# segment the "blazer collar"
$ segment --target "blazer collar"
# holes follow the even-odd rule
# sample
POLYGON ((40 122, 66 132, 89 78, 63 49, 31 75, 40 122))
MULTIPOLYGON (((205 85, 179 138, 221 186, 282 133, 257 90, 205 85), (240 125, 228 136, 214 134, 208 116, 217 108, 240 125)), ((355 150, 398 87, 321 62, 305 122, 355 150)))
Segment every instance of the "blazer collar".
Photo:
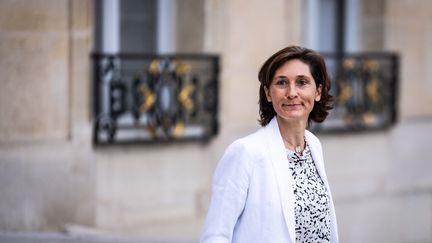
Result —
POLYGON ((274 171, 280 197, 282 209, 286 224, 291 240, 291 242, 295 242, 295 222, 294 205, 295 197, 293 191, 293 186, 292 179, 288 163, 286 150, 280 133, 278 124, 275 116, 265 128, 267 136, 267 143, 270 154, 271 161, 274 171))

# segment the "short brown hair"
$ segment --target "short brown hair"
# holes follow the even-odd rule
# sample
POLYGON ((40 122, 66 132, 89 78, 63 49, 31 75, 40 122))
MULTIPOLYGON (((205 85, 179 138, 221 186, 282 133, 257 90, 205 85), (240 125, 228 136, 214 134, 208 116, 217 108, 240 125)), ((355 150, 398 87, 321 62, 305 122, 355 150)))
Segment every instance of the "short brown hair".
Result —
POLYGON ((289 46, 275 53, 268 59, 265 62, 262 66, 258 74, 258 78, 260 83, 259 96, 259 106, 260 122, 261 126, 266 126, 276 114, 272 104, 267 99, 266 93, 264 88, 268 89, 273 79, 276 70, 288 61, 295 59, 297 59, 308 65, 311 73, 315 81, 317 88, 321 85, 321 100, 315 103, 313 109, 309 115, 308 120, 308 125, 313 121, 320 123, 320 122, 324 121, 328 114, 328 111, 333 108, 332 103, 334 98, 329 94, 330 88, 330 80, 323 57, 319 53, 309 49, 298 46, 289 46))

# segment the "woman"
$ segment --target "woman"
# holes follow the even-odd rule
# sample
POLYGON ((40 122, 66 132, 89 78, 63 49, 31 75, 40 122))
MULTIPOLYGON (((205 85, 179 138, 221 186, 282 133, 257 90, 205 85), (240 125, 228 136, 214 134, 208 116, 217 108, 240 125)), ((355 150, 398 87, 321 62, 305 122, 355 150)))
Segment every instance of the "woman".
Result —
POLYGON ((213 180, 212 197, 201 242, 241 242, 248 243, 263 242, 267 243, 280 242, 338 242, 336 218, 332 197, 324 169, 322 148, 318 138, 306 130, 311 121, 322 122, 331 108, 330 81, 323 58, 317 52, 297 46, 290 46, 272 55, 262 66, 258 76, 260 83, 260 123, 263 127, 256 132, 233 143, 226 150, 216 169, 213 180))

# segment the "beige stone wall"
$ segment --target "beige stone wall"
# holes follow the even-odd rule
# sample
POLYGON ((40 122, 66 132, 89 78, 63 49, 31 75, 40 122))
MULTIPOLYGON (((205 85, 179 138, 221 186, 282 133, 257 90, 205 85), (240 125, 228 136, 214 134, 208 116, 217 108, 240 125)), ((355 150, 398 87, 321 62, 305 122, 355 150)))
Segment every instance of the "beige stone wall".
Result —
POLYGON ((432 2, 426 0, 408 1, 389 0, 385 1, 363 1, 363 35, 363 49, 375 51, 391 51, 397 53, 400 59, 399 82, 399 121, 393 128, 386 131, 362 134, 332 135, 320 136, 325 150, 327 169, 335 198, 341 242, 432 242, 432 179, 430 175, 432 154, 430 147, 432 140, 429 132, 432 128, 431 101, 432 95, 430 65, 432 59, 431 50, 428 46, 431 40, 430 27, 432 23, 432 2), (380 11, 384 12, 382 16, 376 13, 380 11))
POLYGON ((400 88, 401 92, 401 111, 404 118, 411 118, 427 116, 432 116, 432 109, 430 105, 432 102, 431 92, 432 88, 432 51, 430 44, 432 40, 432 28, 431 24, 432 14, 432 5, 431 1, 425 0, 403 1, 404 0, 389 0, 386 2, 385 23, 386 27, 385 34, 385 49, 398 52, 401 57, 401 84, 400 88))
POLYGON ((301 40, 301 1, 295 0, 291 1, 279 0, 263 2, 258 0, 248 1, 229 1, 207 0, 205 51, 220 53, 222 62, 221 75, 221 119, 222 131, 227 133, 238 132, 242 133, 256 129, 258 116, 258 92, 259 84, 257 78, 258 71, 265 59, 276 51, 287 45, 300 44, 301 40))
POLYGON ((359 36, 361 39, 361 51, 379 51, 383 50, 384 44, 384 25, 385 19, 383 16, 385 13, 385 0, 362 0, 360 6, 361 6, 360 17, 361 15, 359 23, 361 32, 359 36))
POLYGON ((12 1, 0 1, 0 57, 0 71, 2 75, 2 88, 0 92, 0 108, 2 115, 0 122, 0 141, 46 139, 65 139, 69 132, 69 98, 68 87, 69 63, 66 57, 69 51, 68 46, 68 19, 64 17, 68 15, 67 1, 12 1))
POLYGON ((204 10, 205 1, 199 0, 184 0, 175 2, 176 8, 176 46, 175 50, 180 53, 203 53, 203 41, 205 33, 204 27, 205 23, 205 15, 204 10))
POLYGON ((94 224, 94 171, 90 153, 89 92, 89 55, 91 35, 91 2, 85 0, 63 1, 53 0, 1 0, 0 5, 0 94, 0 191, 0 230, 60 230, 68 224, 94 224))
MULTIPOLYGON (((126 146, 92 147, 91 142, 91 68, 89 60, 93 39, 92 0, 1 0, 0 5, 0 82, 0 190, 0 230, 59 230, 70 224, 78 224, 106 230, 143 234, 149 236, 179 239, 198 239, 210 197, 210 181, 215 166, 227 145, 237 138, 258 129, 258 89, 257 72, 265 58, 286 45, 302 43, 302 0, 205 0, 204 5, 204 31, 202 47, 206 53, 219 53, 221 58, 220 89, 220 134, 208 144, 187 143, 164 146, 126 146)), ((327 171, 335 199, 341 242, 432 242, 432 190, 430 136, 428 131, 432 130, 432 111, 430 107, 432 94, 431 51, 427 46, 431 41, 432 2, 428 0, 387 0, 380 3, 384 14, 381 20, 375 10, 364 10, 363 24, 373 25, 377 20, 382 26, 382 37, 363 39, 366 50, 379 50, 378 45, 400 54, 400 119, 394 128, 384 131, 359 134, 331 135, 319 135, 324 147, 327 171)), ((369 30, 363 29, 365 35, 374 35, 369 30)))

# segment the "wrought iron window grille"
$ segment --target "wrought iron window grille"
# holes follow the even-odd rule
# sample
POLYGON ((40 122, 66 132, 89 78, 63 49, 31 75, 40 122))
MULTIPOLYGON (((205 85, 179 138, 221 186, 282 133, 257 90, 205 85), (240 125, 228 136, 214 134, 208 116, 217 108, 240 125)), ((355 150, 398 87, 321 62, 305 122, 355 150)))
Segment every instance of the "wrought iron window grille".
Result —
MULTIPOLYGON (((100 54, 93 54, 94 76, 93 98, 94 124, 93 143, 99 144, 150 143, 180 141, 207 141, 218 133, 218 88, 219 58, 214 55, 165 55, 121 54, 116 55, 100 54)), ((399 60, 397 55, 392 53, 332 54, 323 54, 332 80, 330 93, 334 96, 334 107, 330 112, 328 118, 321 124, 312 123, 310 129, 316 132, 332 133, 376 130, 389 128, 397 122, 399 60)))
POLYGON ((376 130, 389 128, 397 122, 399 60, 397 55, 393 53, 366 53, 352 54, 328 53, 324 55, 327 66, 332 81, 330 93, 334 96, 334 107, 330 112, 326 120, 320 124, 313 123, 311 129, 317 132, 355 132, 376 130))
POLYGON ((94 80, 93 85, 93 105, 94 121, 93 144, 104 144, 147 143, 181 141, 207 141, 218 133, 218 86, 219 58, 215 55, 181 55, 116 54, 115 55, 96 53, 92 55, 94 80))

